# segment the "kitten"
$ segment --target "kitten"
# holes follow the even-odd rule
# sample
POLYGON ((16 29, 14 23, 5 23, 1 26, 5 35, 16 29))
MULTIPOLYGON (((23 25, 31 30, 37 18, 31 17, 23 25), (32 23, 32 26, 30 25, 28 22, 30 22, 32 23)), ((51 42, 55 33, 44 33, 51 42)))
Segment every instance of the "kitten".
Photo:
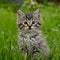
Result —
POLYGON ((18 16, 17 23, 18 27, 18 31, 19 35, 18 33, 19 38, 18 42, 19 48, 23 51, 27 53, 27 55, 33 55, 31 56, 35 55, 41 51, 42 51, 43 56, 44 55, 47 55, 48 56, 50 52, 50 50, 47 44, 43 35, 42 36, 41 27, 41 21, 40 10, 38 9, 33 13, 26 13, 24 14, 23 12, 19 10, 17 12, 18 16))

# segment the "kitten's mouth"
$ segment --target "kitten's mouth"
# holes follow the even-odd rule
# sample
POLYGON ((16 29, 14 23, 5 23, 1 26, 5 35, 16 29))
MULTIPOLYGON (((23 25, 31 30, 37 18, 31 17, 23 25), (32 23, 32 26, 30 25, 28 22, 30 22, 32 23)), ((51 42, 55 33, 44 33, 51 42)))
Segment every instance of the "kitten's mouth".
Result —
POLYGON ((31 30, 31 26, 29 26, 28 30, 31 30))

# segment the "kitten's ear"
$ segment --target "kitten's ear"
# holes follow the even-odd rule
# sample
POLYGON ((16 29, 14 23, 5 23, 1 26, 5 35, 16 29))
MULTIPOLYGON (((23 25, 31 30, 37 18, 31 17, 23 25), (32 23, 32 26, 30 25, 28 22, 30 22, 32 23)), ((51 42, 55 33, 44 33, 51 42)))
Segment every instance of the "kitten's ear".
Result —
POLYGON ((34 15, 40 15, 40 9, 37 9, 34 13, 34 15))
POLYGON ((21 10, 17 10, 17 24, 21 24, 19 23, 23 21, 24 14, 21 10))
POLYGON ((35 20, 39 20, 37 21, 41 23, 41 18, 40 9, 37 9, 33 14, 33 16, 37 19, 35 20))
POLYGON ((17 10, 17 13, 20 18, 23 14, 24 16, 24 14, 21 10, 17 10))

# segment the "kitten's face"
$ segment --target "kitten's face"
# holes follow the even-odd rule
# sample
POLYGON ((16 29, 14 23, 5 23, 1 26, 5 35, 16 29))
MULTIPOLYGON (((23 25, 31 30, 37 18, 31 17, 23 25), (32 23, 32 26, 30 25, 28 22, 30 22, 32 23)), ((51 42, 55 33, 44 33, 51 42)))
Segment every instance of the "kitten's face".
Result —
POLYGON ((20 30, 30 30, 35 29, 39 29, 41 24, 40 16, 40 12, 38 8, 34 13, 28 13, 24 14, 22 11, 18 10, 17 13, 18 11, 18 16, 17 23, 20 30))

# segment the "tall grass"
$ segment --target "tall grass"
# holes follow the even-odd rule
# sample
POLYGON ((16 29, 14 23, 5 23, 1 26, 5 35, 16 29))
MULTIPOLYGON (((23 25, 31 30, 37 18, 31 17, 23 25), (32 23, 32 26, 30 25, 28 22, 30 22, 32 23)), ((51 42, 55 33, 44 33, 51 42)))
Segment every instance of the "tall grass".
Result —
MULTIPOLYGON (((18 34, 16 21, 17 17, 17 14, 7 10, 3 8, 0 8, 0 60, 24 60, 29 60, 29 58, 27 59, 27 58, 26 54, 25 54, 20 51, 19 50, 17 47, 17 39, 18 41, 17 34, 18 34)), ((51 51, 50 56, 49 58, 45 58, 44 60, 60 60, 60 8, 55 6, 42 6, 41 10, 41 14, 43 19, 42 24, 42 28, 41 26, 44 36, 45 36, 51 51)), ((39 57, 36 59, 39 60, 39 57)), ((22 9, 23 11, 23 8, 22 9)), ((26 12, 26 9, 25 10, 26 12)))

